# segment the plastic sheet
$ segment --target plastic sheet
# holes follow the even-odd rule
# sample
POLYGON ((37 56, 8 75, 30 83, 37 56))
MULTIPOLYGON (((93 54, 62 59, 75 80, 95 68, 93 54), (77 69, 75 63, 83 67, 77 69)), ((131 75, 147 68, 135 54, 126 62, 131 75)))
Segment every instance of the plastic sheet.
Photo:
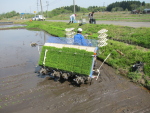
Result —
MULTIPOLYGON (((74 45, 74 38, 58 37, 49 37, 47 41, 49 43, 54 43, 65 44, 74 45)), ((86 43, 87 43, 89 47, 97 47, 98 45, 97 40, 91 39, 86 39, 86 43)))

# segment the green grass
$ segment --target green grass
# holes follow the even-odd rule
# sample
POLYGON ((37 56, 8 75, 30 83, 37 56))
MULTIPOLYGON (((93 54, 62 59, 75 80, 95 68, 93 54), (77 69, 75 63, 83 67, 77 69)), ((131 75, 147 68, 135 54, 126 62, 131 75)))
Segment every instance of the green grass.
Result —
POLYGON ((121 42, 110 40, 108 42, 109 44, 105 47, 101 48, 101 51, 105 51, 99 55, 99 58, 103 59, 110 53, 112 53, 110 58, 106 61, 108 63, 113 67, 117 69, 124 69, 128 71, 129 71, 132 65, 137 61, 141 61, 145 63, 144 70, 145 74, 149 76, 150 78, 150 69, 149 71, 150 63, 150 51, 144 48, 141 48, 137 46, 131 45, 121 42), (120 55, 117 51, 117 50, 122 52, 125 55, 120 55))

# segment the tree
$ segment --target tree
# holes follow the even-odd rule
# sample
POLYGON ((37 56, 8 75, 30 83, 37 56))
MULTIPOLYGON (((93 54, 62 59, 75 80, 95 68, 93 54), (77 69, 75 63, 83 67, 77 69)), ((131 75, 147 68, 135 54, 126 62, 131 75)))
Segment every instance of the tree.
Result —
POLYGON ((128 12, 128 9, 126 7, 125 11, 128 12))
POLYGON ((87 8, 80 8, 80 12, 84 12, 82 13, 88 12, 87 8))
POLYGON ((88 9, 90 12, 95 11, 93 12, 101 11, 105 11, 106 9, 106 7, 102 6, 104 7, 93 6, 89 6, 88 9))
MULTIPOLYGON (((135 1, 131 0, 133 1, 128 1, 116 2, 109 5, 108 5, 106 10, 109 11, 113 10, 112 9, 112 8, 119 7, 123 8, 124 11, 126 8, 130 11, 139 7, 140 7, 142 3, 139 1, 135 1)), ((143 3, 144 5, 144 2, 143 3)))
POLYGON ((138 6, 136 4, 132 4, 130 5, 131 9, 131 10, 135 10, 138 6))
POLYGON ((145 6, 145 8, 150 8, 150 3, 146 3, 145 6))
POLYGON ((8 12, 0 15, 0 19, 6 18, 10 18, 16 16, 18 16, 20 14, 15 11, 10 11, 12 12, 8 12))
POLYGON ((115 10, 117 9, 113 8, 112 7, 111 12, 115 12, 115 10))
POLYGON ((145 6, 145 2, 143 0, 142 5, 143 6, 145 6))

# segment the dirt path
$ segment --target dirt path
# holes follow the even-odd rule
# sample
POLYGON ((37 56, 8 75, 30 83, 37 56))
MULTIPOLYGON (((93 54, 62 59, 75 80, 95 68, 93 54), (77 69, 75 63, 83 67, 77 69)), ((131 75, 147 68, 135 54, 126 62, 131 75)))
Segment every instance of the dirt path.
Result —
MULTIPOLYGON (((96 24, 107 24, 118 25, 123 26, 136 27, 134 28, 141 27, 150 27, 150 22, 132 22, 118 21, 96 21, 96 24)), ((48 20, 46 21, 60 22, 70 22, 67 20, 48 20)), ((87 22, 88 24, 88 21, 87 22)))

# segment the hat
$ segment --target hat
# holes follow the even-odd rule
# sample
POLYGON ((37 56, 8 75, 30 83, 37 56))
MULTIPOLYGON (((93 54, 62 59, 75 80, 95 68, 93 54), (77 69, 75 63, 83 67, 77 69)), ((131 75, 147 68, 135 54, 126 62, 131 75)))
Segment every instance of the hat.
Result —
POLYGON ((83 28, 78 28, 78 32, 79 30, 81 33, 82 29, 83 28))

